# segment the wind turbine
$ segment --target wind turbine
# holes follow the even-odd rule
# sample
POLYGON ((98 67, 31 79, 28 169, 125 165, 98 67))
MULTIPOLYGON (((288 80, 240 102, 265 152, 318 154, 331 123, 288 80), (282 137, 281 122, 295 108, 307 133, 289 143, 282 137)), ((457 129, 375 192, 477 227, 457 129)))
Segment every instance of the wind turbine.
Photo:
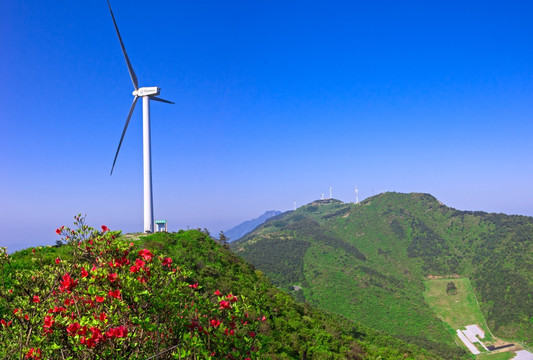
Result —
POLYGON ((117 26, 115 18, 112 11, 111 6, 108 0, 108 5, 128 69, 129 74, 133 84, 134 90, 131 94, 134 96, 118 146, 111 171, 112 175, 119 151, 128 126, 133 112, 135 108, 138 98, 141 97, 143 105, 143 169, 144 191, 144 232, 151 234, 154 230, 153 202, 152 191, 151 145, 150 126, 150 100, 173 104, 173 102, 156 97, 160 92, 160 87, 143 87, 139 88, 137 78, 131 64, 117 26))

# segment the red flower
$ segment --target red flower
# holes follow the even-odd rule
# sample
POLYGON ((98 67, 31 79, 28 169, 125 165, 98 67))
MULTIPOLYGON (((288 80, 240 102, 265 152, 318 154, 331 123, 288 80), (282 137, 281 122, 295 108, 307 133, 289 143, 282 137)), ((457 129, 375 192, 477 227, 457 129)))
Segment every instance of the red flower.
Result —
POLYGON ((145 263, 145 262, 140 259, 136 259, 135 264, 135 266, 139 269, 143 267, 144 267, 145 263))
POLYGON ((37 360, 41 359, 42 354, 40 349, 37 349, 31 348, 25 356, 25 358, 32 358, 37 360))
POLYGON ((68 335, 74 336, 79 329, 81 328, 80 324, 76 322, 76 323, 71 324, 67 326, 66 330, 67 330, 68 335))
POLYGON ((210 321, 211 325, 214 327, 218 327, 221 323, 218 319, 214 319, 210 321))
POLYGON ((33 295, 32 302, 37 303, 41 302, 40 301, 40 300, 39 296, 35 295, 34 297, 33 295))
POLYGON ((129 261, 131 260, 127 259, 126 255, 121 258, 117 259, 114 259, 114 263, 110 266, 113 267, 120 267, 124 265, 127 265, 131 262, 129 261))
POLYGON ((95 298, 96 302, 101 303, 105 301, 105 297, 101 296, 98 296, 98 294, 95 298))
POLYGON ((249 334, 249 336, 253 338, 254 337, 257 335, 252 331, 250 331, 249 334))
POLYGON ((153 255, 148 249, 144 249, 139 251, 139 256, 141 256, 144 260, 148 261, 151 261, 153 257, 153 255))
POLYGON ((109 281, 111 282, 115 282, 117 280, 118 276, 118 274, 116 273, 110 273, 109 275, 108 273, 108 277, 107 275, 109 281))
POLYGON ((266 319, 266 317, 264 316, 262 316, 261 321, 265 321, 266 319))
POLYGON ((196 284, 190 284, 189 286, 190 288, 194 288, 194 289, 198 288, 198 283, 194 283, 196 284))
POLYGON ((0 325, 1 324, 5 327, 9 327, 11 325, 12 321, 7 322, 3 319, 1 319, 0 321, 0 325))
POLYGON ((103 232, 105 232, 109 231, 108 227, 104 225, 101 226, 103 232))
POLYGON ((84 278, 88 276, 89 274, 83 267, 81 270, 81 277, 84 278))
POLYGON ((58 264, 59 264, 61 260, 60 259, 59 257, 55 259, 55 263, 58 264))
POLYGON ((221 309, 230 309, 231 307, 230 303, 226 301, 223 300, 219 302, 220 308, 221 309))
POLYGON ((237 302, 238 300, 239 299, 235 296, 231 294, 230 294, 225 297, 231 302, 237 302))
POLYGON ((165 265, 169 267, 170 267, 171 262, 172 264, 172 259, 169 257, 168 257, 164 259, 162 263, 163 266, 165 266, 165 265))
POLYGON ((219 296, 221 296, 222 295, 218 289, 217 289, 214 294, 214 295, 219 296))
POLYGON ((130 273, 136 273, 140 268, 138 266, 134 265, 133 264, 130 268, 130 273))
POLYGON ((105 322, 106 318, 107 320, 107 314, 106 316, 105 312, 102 312, 99 316, 99 320, 105 322))
POLYGON ((68 272, 62 278, 59 289, 62 292, 68 291, 66 292, 70 293, 73 289, 73 288, 77 286, 78 282, 78 280, 73 280, 68 272))
POLYGON ((49 329, 53 325, 55 321, 53 317, 54 316, 45 316, 44 321, 44 325, 42 326, 46 329, 49 329))
POLYGON ((114 290, 109 290, 108 295, 111 297, 113 297, 117 299, 121 299, 121 295, 120 290, 116 289, 118 290, 112 291, 114 290))
POLYGON ((123 326, 122 325, 120 326, 115 328, 111 328, 106 332, 106 336, 109 338, 114 338, 112 337, 121 338, 126 337, 128 333, 127 329, 123 326))
POLYGON ((61 233, 61 231, 58 227, 55 231, 57 235, 60 235, 61 233))
POLYGON ((67 306, 74 304, 74 300, 72 299, 67 298, 66 300, 65 298, 64 305, 67 306))
POLYGON ((54 306, 54 308, 49 310, 48 309, 48 313, 58 313, 62 312, 66 310, 64 307, 60 307, 54 306))
POLYGON ((14 316, 15 315, 20 311, 22 310, 19 308, 15 308, 13 312, 14 316))
POLYGON ((89 338, 82 337, 80 340, 81 343, 86 345, 89 349, 93 347, 102 340, 104 339, 103 335, 99 329, 95 327, 91 327, 90 329, 93 335, 89 338))
POLYGON ((115 329, 115 336, 118 337, 126 337, 128 333, 127 328, 126 328, 122 325, 116 328, 115 329))
POLYGON ((88 327, 84 326, 80 328, 79 327, 78 335, 82 336, 86 335, 87 329, 87 328, 88 327))

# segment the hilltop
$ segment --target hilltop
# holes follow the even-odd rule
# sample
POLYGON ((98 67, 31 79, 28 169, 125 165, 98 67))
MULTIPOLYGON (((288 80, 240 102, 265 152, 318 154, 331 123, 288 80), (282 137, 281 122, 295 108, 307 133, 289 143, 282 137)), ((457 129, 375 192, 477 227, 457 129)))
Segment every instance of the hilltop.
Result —
POLYGON ((444 277, 464 277, 470 279, 482 312, 495 335, 528 344, 533 344, 533 240, 533 217, 460 211, 446 206, 429 194, 384 193, 367 199, 359 204, 346 204, 339 201, 315 201, 294 211, 282 214, 268 221, 232 245, 233 250, 266 273, 278 287, 292 292, 295 297, 364 324, 384 331, 437 352, 447 358, 457 348, 454 337, 454 331, 439 320, 424 298, 424 279, 444 277))

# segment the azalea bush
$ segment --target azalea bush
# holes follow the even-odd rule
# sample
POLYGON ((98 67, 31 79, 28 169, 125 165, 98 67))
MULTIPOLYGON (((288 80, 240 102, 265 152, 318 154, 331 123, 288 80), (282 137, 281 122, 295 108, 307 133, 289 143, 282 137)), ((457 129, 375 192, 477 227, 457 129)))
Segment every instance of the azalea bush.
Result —
POLYGON ((13 271, 12 262, 5 248, 0 249, 0 267, 2 279, 0 297, 0 358, 37 359, 248 359, 258 358, 261 353, 261 334, 257 331, 266 319, 259 310, 248 306, 243 296, 217 291, 204 292, 200 283, 190 281, 194 277, 190 271, 176 266, 171 257, 140 248, 104 226, 98 231, 85 224, 85 218, 77 215, 72 229, 62 226, 55 231, 70 250, 51 262, 43 261, 47 248, 33 249, 33 260, 38 266, 28 271, 13 271))

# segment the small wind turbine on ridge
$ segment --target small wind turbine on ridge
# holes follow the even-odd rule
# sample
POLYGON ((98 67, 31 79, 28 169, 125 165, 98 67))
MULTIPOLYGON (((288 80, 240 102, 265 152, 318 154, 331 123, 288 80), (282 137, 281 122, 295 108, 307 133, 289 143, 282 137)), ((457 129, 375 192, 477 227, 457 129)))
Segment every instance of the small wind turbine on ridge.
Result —
POLYGON ((110 174, 112 175, 119 151, 127 129, 133 112, 135 108, 138 98, 142 96, 143 104, 143 169, 144 191, 144 232, 151 234, 154 230, 153 202, 152 191, 151 145, 150 126, 150 100, 173 104, 173 102, 156 97, 160 92, 160 88, 156 86, 154 87, 143 87, 139 88, 137 78, 131 64, 117 26, 115 18, 108 0, 108 5, 127 66, 129 74, 133 84, 134 90, 132 94, 134 98, 127 117, 126 121, 118 146, 110 174))

